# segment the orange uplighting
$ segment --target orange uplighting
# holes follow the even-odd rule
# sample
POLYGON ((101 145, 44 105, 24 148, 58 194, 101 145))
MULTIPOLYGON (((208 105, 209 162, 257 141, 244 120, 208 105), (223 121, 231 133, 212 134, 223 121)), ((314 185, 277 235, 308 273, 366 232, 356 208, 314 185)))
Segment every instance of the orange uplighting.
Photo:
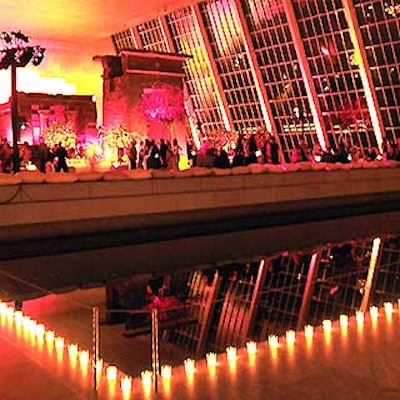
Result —
POLYGON ((49 330, 51 331, 46 331, 45 335, 45 339, 48 346, 52 346, 54 342, 55 338, 55 334, 54 331, 49 330))
POLYGON ((270 348, 274 349, 278 348, 279 343, 279 339, 278 336, 274 335, 269 335, 268 339, 268 343, 270 348))

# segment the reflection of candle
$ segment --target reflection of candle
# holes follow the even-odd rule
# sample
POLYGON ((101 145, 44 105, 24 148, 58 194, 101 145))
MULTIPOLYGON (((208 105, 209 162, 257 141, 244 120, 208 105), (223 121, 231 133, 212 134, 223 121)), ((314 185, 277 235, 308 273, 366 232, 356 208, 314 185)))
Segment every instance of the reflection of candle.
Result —
POLYGON ((292 347, 294 345, 296 338, 296 332, 293 330, 289 330, 287 331, 286 332, 286 339, 287 345, 292 347))
POLYGON ((230 346, 226 348, 227 357, 228 361, 233 362, 231 361, 236 361, 237 355, 237 351, 236 347, 232 346, 230 346))
POLYGON ((386 318, 390 320, 392 318, 393 308, 393 304, 390 302, 385 302, 384 304, 384 308, 386 316, 386 318))
POLYGON ((257 350, 257 343, 253 341, 250 341, 246 343, 246 345, 247 351, 249 355, 253 355, 256 354, 257 350))
POLYGON ((213 352, 209 352, 211 353, 207 353, 206 356, 207 364, 209 368, 215 368, 217 364, 217 354, 213 352))
POLYGON ((171 365, 165 365, 161 366, 161 377, 166 380, 171 379, 172 375, 172 369, 171 365))
POLYGON ((109 366, 108 366, 106 370, 106 374, 108 381, 113 382, 117 381, 118 369, 116 366, 111 365, 109 366))
POLYGON ((327 333, 331 333, 332 329, 332 324, 331 320, 323 320, 322 323, 324 332, 327 333))
POLYGON ((312 325, 306 325, 304 329, 305 336, 307 339, 311 339, 313 338, 314 328, 312 325))
POLYGON ((195 370, 195 361, 192 359, 188 358, 184 360, 184 362, 185 372, 189 374, 193 374, 195 370))
POLYGON ((272 348, 277 348, 278 346, 279 341, 278 336, 274 335, 269 335, 268 339, 268 343, 271 349, 272 348))

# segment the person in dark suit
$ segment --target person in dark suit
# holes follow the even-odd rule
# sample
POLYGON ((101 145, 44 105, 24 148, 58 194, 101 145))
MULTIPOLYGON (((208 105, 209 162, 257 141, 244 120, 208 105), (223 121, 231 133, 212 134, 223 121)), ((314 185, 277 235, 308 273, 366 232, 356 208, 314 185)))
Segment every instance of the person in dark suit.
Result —
POLYGON ((56 172, 60 172, 61 170, 65 172, 68 172, 68 167, 66 161, 67 156, 68 158, 67 150, 63 147, 61 141, 57 146, 54 154, 57 159, 57 163, 55 169, 56 172))

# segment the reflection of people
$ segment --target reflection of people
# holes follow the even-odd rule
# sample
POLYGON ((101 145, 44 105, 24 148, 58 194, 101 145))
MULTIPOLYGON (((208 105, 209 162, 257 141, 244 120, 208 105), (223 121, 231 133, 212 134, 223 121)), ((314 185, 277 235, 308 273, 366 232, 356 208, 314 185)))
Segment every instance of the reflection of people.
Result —
POLYGON ((61 141, 57 146, 54 154, 57 159, 57 163, 55 169, 56 172, 60 172, 62 169, 64 172, 68 172, 68 167, 66 161, 67 156, 68 158, 67 150, 63 147, 61 141))

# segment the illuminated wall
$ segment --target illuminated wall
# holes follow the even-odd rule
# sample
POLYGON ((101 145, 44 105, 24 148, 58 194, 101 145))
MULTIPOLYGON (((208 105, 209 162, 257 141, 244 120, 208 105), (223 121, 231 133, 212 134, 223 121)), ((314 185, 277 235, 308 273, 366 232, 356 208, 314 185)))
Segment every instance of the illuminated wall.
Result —
POLYGON ((330 146, 336 146, 343 140, 362 149, 381 146, 381 142, 377 126, 384 128, 386 137, 393 140, 400 136, 400 85, 399 81, 400 45, 400 15, 392 15, 384 2, 376 0, 338 0, 326 2, 315 0, 205 0, 189 8, 181 9, 133 27, 112 37, 117 51, 131 43, 136 47, 156 51, 170 51, 190 54, 194 57, 186 66, 186 81, 192 109, 205 131, 224 126, 239 131, 265 125, 268 118, 273 120, 272 128, 276 129, 285 155, 303 139, 311 146, 321 139, 321 132, 316 135, 316 126, 322 126, 330 146), (301 55, 294 44, 299 33, 305 55, 301 55), (287 9, 293 9, 294 19, 288 18, 287 9), (355 40, 361 38, 361 54, 355 40), (355 10, 355 19, 345 9, 355 10), (365 78, 362 71, 366 69, 370 77, 365 78), (304 74, 304 70, 310 71, 308 79, 304 74), (262 105, 268 105, 266 112, 262 105))

